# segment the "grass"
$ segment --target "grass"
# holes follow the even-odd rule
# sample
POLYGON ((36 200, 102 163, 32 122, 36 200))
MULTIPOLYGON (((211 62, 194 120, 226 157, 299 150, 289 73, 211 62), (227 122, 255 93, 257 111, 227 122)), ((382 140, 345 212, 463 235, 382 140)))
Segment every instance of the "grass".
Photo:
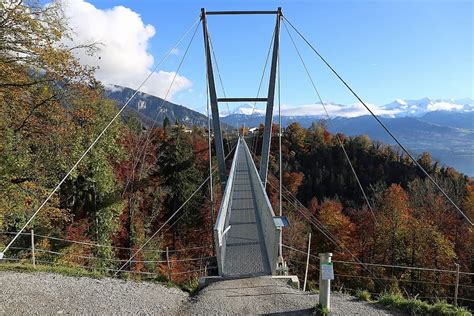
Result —
POLYGON ((360 290, 360 289, 356 291, 356 297, 360 299, 361 300, 369 302, 371 301, 371 295, 369 291, 365 290, 360 290))
POLYGON ((183 291, 187 292, 191 295, 194 295, 198 292, 199 288, 199 280, 198 278, 194 278, 192 279, 187 281, 183 283, 180 287, 183 291))
POLYGON ((59 266, 49 265, 37 265, 34 268, 32 264, 21 263, 23 264, 11 263, 2 263, 0 266, 0 271, 5 271, 28 272, 42 272, 55 273, 60 274, 66 276, 78 277, 82 277, 101 278, 107 276, 101 272, 95 271, 89 271, 82 268, 74 267, 59 266))
POLYGON ((322 307, 321 304, 318 304, 315 309, 315 314, 318 315, 324 316, 329 315, 330 315, 330 310, 326 307, 322 307))
POLYGON ((410 299, 403 297, 403 295, 399 293, 383 293, 377 302, 382 305, 400 310, 411 315, 443 315, 466 316, 472 315, 469 311, 461 307, 457 307, 442 301, 437 302, 433 304, 428 303, 424 301, 417 299, 410 299))
MULTIPOLYGON (((77 277, 82 277, 101 278, 111 276, 106 273, 99 271, 91 271, 81 268, 75 267, 48 265, 36 265, 36 267, 29 263, 0 263, 0 271, 10 271, 28 273, 43 272, 50 273, 54 273, 66 276, 77 277)), ((168 280, 166 276, 158 275, 159 276, 150 277, 139 280, 142 281, 156 283, 164 285, 169 288, 178 288, 193 295, 196 294, 199 288, 199 282, 198 277, 180 284, 168 280)), ((133 278, 133 276, 127 273, 123 273, 118 276, 120 279, 133 281, 132 280, 138 281, 133 278)))

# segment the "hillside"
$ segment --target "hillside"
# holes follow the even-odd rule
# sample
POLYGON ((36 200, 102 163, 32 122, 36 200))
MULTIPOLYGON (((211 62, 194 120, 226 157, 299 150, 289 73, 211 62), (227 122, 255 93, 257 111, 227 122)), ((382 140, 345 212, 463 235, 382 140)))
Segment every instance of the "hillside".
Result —
MULTIPOLYGON (((474 112, 458 112, 432 111, 420 117, 397 117, 393 118, 383 117, 383 121, 405 146, 417 154, 424 152, 429 152, 443 164, 453 167, 470 176, 474 176, 474 112)), ((359 116, 357 117, 341 117, 325 120, 328 130, 333 133, 343 133, 350 136, 367 135, 372 139, 388 144, 396 144, 393 140, 378 124, 371 116, 359 116)), ((246 126, 257 126, 264 123, 264 117, 260 115, 251 116, 243 114, 235 114, 222 118, 222 121, 231 124, 238 124, 244 121, 246 126)), ((303 127, 307 128, 323 119, 319 116, 282 116, 283 126, 287 126, 296 121, 303 127)), ((278 117, 274 117, 274 122, 278 122, 278 117)))
MULTIPOLYGON (((384 110, 393 111, 397 108, 399 112, 393 117, 383 117, 384 122, 402 142, 405 146, 417 154, 427 151, 443 164, 451 166, 468 175, 474 176, 474 111, 472 111, 473 101, 469 99, 453 101, 449 103, 445 100, 431 100, 427 98, 419 100, 398 100, 384 106, 384 110), (445 107, 455 107, 459 103, 463 112, 455 111, 429 111, 430 108, 445 107), (406 108, 414 113, 402 110, 406 108)), ((142 121, 149 124, 155 120, 160 126, 166 117, 173 123, 177 121, 188 126, 207 126, 207 119, 205 115, 185 107, 145 93, 139 92, 129 105, 129 110, 138 115, 142 121)), ((350 136, 366 135, 375 140, 394 145, 394 141, 369 115, 353 117, 336 117, 332 119, 326 120, 328 130, 334 133, 343 133, 350 136)), ((264 116, 260 114, 252 115, 238 113, 220 118, 224 128, 230 128, 245 125, 251 127, 264 123, 264 116)), ((321 115, 283 115, 282 120, 283 126, 287 126, 293 122, 297 122, 303 127, 308 128, 314 123, 323 120, 321 115)), ((133 89, 117 86, 106 90, 106 95, 110 98, 118 101, 117 106, 122 105, 134 93, 133 89)), ((278 116, 274 116, 274 122, 278 122, 278 116)))
MULTIPOLYGON (((220 253, 213 229, 223 200, 219 176, 209 176, 217 158, 205 128, 185 128, 180 124, 173 125, 173 119, 192 126, 205 125, 204 116, 183 107, 142 94, 131 104, 130 111, 137 112, 145 123, 157 118, 155 128, 143 128, 134 120, 116 119, 117 109, 133 91, 116 87, 107 98, 93 68, 83 64, 74 51, 83 48, 62 46, 62 40, 68 36, 61 1, 55 1, 46 7, 30 8, 22 3, 9 3, 4 25, 14 25, 5 38, 12 48, 0 47, 0 233, 1 258, 0 267, 5 268, 11 262, 22 271, 47 267, 58 272, 103 277, 96 280, 45 278, 0 273, 0 314, 21 314, 20 307, 27 306, 29 312, 43 314, 65 313, 66 308, 94 308, 102 315, 109 306, 119 306, 118 314, 125 310, 135 312, 142 306, 145 314, 173 312, 182 303, 183 295, 169 301, 167 312, 157 306, 157 301, 169 298, 167 289, 150 284, 104 279, 116 276, 137 281, 150 280, 193 290, 200 275, 216 275, 220 253), (36 268, 27 267, 34 257, 36 268), (171 124, 160 125, 167 118, 171 124), (46 18, 38 24, 38 16, 46 18)), ((280 154, 275 129, 265 193, 255 176, 251 182, 260 188, 260 201, 269 202, 275 212, 280 207, 290 223, 282 235, 282 253, 290 273, 301 277, 305 274, 306 246, 311 233, 311 259, 324 252, 333 252, 335 278, 332 288, 363 289, 378 296, 390 289, 391 293, 424 299, 434 302, 441 298, 453 302, 453 283, 459 282, 458 300, 469 305, 474 287, 471 275, 474 233, 468 219, 474 218, 474 181, 450 167, 439 166, 428 153, 417 156, 418 161, 445 191, 453 203, 447 200, 408 157, 390 146, 362 136, 335 135, 322 124, 305 128, 291 123, 282 136, 280 154), (341 143, 347 152, 351 165, 347 162, 341 143), (456 273, 456 263, 462 273, 456 273)), ((246 279, 229 287, 222 296, 218 286, 198 298, 211 309, 235 298, 243 309, 259 298, 269 302, 261 312, 274 312, 275 298, 304 310, 300 296, 276 286, 279 292, 265 292, 273 285, 250 283, 246 279)), ((464 145, 457 139, 466 133, 465 147, 471 140, 469 131, 449 126, 414 118, 398 117, 385 121, 404 137, 449 146, 448 142, 464 145)), ((256 226, 260 216, 247 216, 253 208, 244 206, 257 198, 254 189, 251 197, 236 203, 244 217, 231 225, 256 226)), ((258 165, 263 128, 248 140, 258 165)), ((370 126, 363 116, 344 126, 362 134, 370 126)), ((313 263, 307 270, 309 287, 314 289, 319 279, 319 268, 313 263)), ((224 147, 227 165, 231 165, 234 140, 227 137, 224 147)), ((252 188, 239 188, 234 181, 231 192, 236 200, 250 193, 252 188)), ((452 103, 427 101, 419 105, 422 109, 450 107, 452 103)), ((259 247, 246 233, 235 243, 259 247)), ((267 204, 266 221, 274 231, 271 208, 267 204)), ((235 169, 235 179, 242 180, 241 163, 235 169)), ((253 171, 253 159, 247 152, 246 161, 253 171)), ((264 231, 257 228, 252 231, 257 235, 264 231)), ((259 260, 247 251, 247 258, 259 260)), ((119 38, 124 34, 113 29, 119 38)))
MULTIPOLYGON (((195 125, 202 126, 207 126, 207 116, 183 106, 162 99, 145 93, 139 92, 129 104, 128 109, 139 115, 139 116, 146 124, 155 121, 158 126, 162 125, 166 117, 172 124, 177 121, 184 125, 191 126, 195 125)), ((121 107, 135 91, 135 90, 126 87, 114 86, 115 87, 106 89, 106 96, 117 101, 117 106, 121 107)))

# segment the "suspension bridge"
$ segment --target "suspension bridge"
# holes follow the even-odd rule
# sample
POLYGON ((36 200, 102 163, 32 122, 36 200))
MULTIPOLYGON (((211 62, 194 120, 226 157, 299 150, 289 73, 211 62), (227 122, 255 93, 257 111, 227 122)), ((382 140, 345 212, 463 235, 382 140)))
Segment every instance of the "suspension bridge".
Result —
MULTIPOLYGON (((341 248, 352 256, 354 264, 359 264, 364 268, 368 263, 362 263, 331 234, 328 229, 312 215, 282 185, 282 166, 281 143, 282 131, 281 120, 279 61, 280 38, 281 24, 287 31, 320 103, 326 109, 308 69, 300 53, 290 30, 302 39, 316 55, 363 105, 373 117, 456 210, 472 225, 474 224, 403 145, 306 38, 283 14, 280 7, 274 11, 207 11, 203 8, 199 17, 179 40, 179 44, 188 32, 193 34, 190 42, 176 72, 177 76, 193 38, 201 24, 205 50, 208 105, 209 156, 213 153, 210 147, 213 143, 217 160, 217 168, 212 165, 212 159, 209 159, 209 176, 198 188, 130 257, 119 269, 113 270, 117 276, 147 245, 154 238, 178 216, 183 208, 208 181, 212 189, 213 174, 217 171, 223 193, 217 218, 213 224, 214 246, 219 276, 226 279, 235 279, 284 273, 283 247, 282 234, 286 226, 291 225, 282 213, 283 198, 294 204, 306 219, 336 246, 341 248), (207 25, 207 18, 216 15, 275 15, 275 24, 272 39, 264 69, 264 75, 269 61, 270 72, 266 97, 259 96, 264 76, 260 80, 259 92, 256 97, 231 97, 217 96, 214 65, 217 65, 207 25), (227 169, 222 130, 219 115, 220 103, 253 102, 255 107, 256 103, 261 102, 266 104, 262 149, 259 162, 254 160, 255 140, 244 132, 236 138, 236 143, 227 156, 232 155, 231 167, 227 169), (272 134, 272 125, 276 105, 280 121, 278 134, 279 168, 280 173, 277 178, 269 172, 270 149, 272 134), (266 189, 267 185, 279 191, 279 208, 277 214, 270 203, 266 189)), ((0 254, 0 258, 4 257, 15 241, 24 231, 91 150, 111 125, 120 115, 153 73, 152 71, 117 113, 36 210, 22 228, 14 236, 0 254)), ((367 205, 376 219, 367 196, 341 140, 338 140, 367 205)), ((174 46, 155 67, 156 70, 173 50, 174 46)), ((214 198, 211 190, 211 207, 214 203, 214 198)), ((219 73, 218 80, 222 86, 222 80, 219 73)), ((168 90, 168 93, 174 83, 174 78, 168 90)))

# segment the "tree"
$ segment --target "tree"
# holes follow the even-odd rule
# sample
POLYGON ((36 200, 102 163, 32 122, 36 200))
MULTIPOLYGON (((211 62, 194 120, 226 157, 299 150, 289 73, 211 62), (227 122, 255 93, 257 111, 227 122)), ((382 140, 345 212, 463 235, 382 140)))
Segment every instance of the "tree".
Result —
MULTIPOLYGON (((182 131, 179 127, 175 127, 172 132, 172 136, 167 139, 159 149, 158 165, 162 178, 162 183, 166 188, 166 196, 165 201, 166 209, 165 218, 169 218, 191 195, 197 188, 202 179, 200 172, 195 166, 195 155, 194 157, 189 135, 182 131)), ((179 222, 173 226, 173 239, 172 241, 174 249, 176 246, 179 228, 180 227, 191 224, 198 225, 200 220, 199 213, 195 211, 199 207, 202 196, 199 192, 186 205, 181 211, 181 213, 190 212, 179 222)))
POLYGON ((294 122, 287 126, 285 130, 285 142, 291 151, 298 152, 298 153, 302 151, 304 149, 305 145, 305 131, 299 124, 299 123, 294 122))
POLYGON ((298 191, 299 186, 302 184, 304 177, 303 173, 299 172, 288 172, 284 171, 283 174, 283 184, 292 194, 296 194, 298 191))
MULTIPOLYGON (((95 48, 94 44, 68 48, 59 42, 68 36, 69 30, 65 22, 60 2, 54 2, 45 7, 36 1, 2 1, 0 5, 0 130, 0 142, 2 166, 0 170, 0 214, 2 230, 18 230, 30 217, 34 209, 38 207, 50 191, 72 166, 72 162, 78 159, 116 112, 115 105, 103 98, 103 89, 94 79, 93 68, 82 66, 74 56, 75 49, 85 49, 92 53, 95 48)), ((88 237, 103 244, 110 244, 114 229, 116 216, 120 209, 120 201, 117 197, 113 165, 125 155, 117 141, 121 134, 122 124, 116 122, 55 195, 31 224, 40 233, 60 235, 85 218, 88 224, 78 226, 89 228, 88 237)), ((110 259, 112 254, 98 253, 102 258, 110 259)))
POLYGON ((377 219, 377 230, 380 250, 382 255, 381 262, 388 263, 393 265, 402 262, 406 262, 407 255, 406 248, 408 226, 412 220, 407 192, 399 185, 392 184, 384 193, 383 197, 378 206, 377 219))
POLYGON ((346 249, 348 249, 352 252, 354 252, 354 248, 352 244, 356 226, 351 221, 349 217, 343 214, 343 208, 340 202, 333 200, 325 200, 320 207, 318 217, 320 221, 329 232, 331 236, 335 236, 337 240, 337 244, 330 242, 326 236, 321 236, 321 240, 318 243, 320 252, 332 252, 337 248, 337 256, 340 258, 352 259, 351 256, 346 249))

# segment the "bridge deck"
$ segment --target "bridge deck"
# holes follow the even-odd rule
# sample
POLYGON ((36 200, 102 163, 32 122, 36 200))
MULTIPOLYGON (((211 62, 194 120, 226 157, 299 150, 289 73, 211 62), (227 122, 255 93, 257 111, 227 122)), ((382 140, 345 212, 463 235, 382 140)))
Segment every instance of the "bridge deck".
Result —
POLYGON ((240 143, 241 147, 236 158, 236 170, 230 212, 230 217, 229 224, 231 227, 227 233, 226 250, 224 262, 224 276, 229 277, 238 277, 264 275, 272 274, 266 252, 265 243, 259 220, 255 201, 255 197, 250 177, 251 159, 243 148, 244 144, 240 143))

